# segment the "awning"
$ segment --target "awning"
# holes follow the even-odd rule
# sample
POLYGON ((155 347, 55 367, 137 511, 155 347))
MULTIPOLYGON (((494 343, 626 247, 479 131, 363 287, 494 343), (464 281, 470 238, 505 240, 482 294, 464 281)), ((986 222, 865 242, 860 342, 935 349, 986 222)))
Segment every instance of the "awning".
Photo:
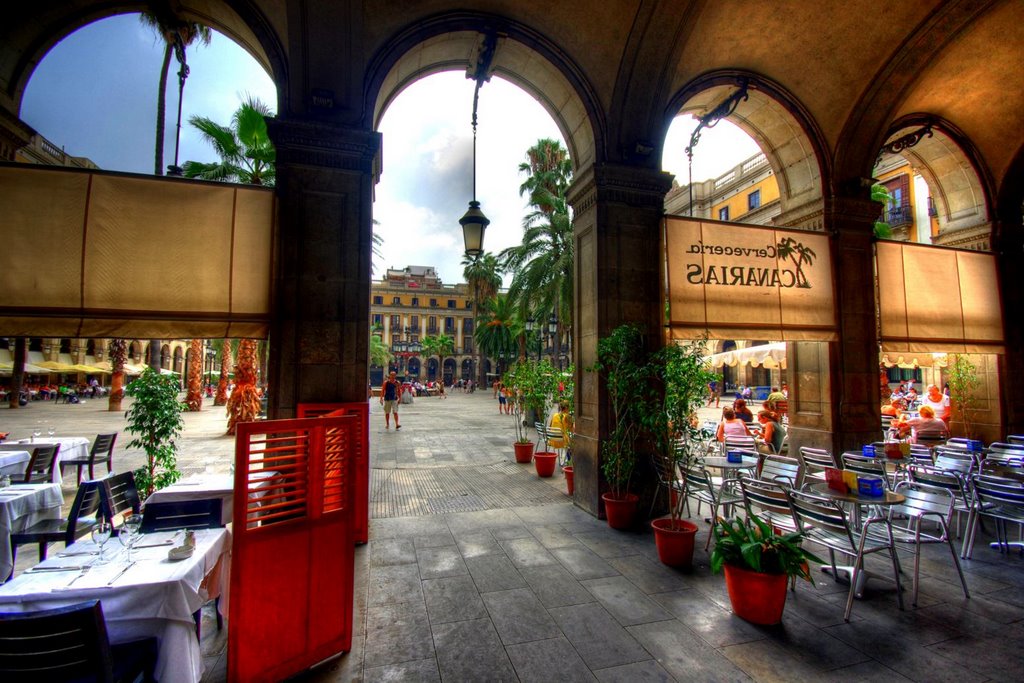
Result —
MULTIPOLYGON (((48 368, 38 366, 28 363, 24 363, 24 372, 27 374, 31 374, 46 375, 53 374, 54 371, 48 368)), ((0 363, 0 376, 11 376, 13 373, 13 363, 7 362, 4 363, 0 363)))
POLYGON ((948 364, 948 355, 944 353, 922 353, 904 354, 892 353, 882 355, 880 361, 883 366, 887 367, 898 367, 902 369, 916 369, 922 367, 934 367, 945 368, 948 364))
POLYGON ((708 357, 711 367, 717 368, 725 366, 732 367, 747 365, 772 369, 786 369, 786 356, 787 346, 785 342, 775 342, 767 344, 759 345, 718 353, 708 357))

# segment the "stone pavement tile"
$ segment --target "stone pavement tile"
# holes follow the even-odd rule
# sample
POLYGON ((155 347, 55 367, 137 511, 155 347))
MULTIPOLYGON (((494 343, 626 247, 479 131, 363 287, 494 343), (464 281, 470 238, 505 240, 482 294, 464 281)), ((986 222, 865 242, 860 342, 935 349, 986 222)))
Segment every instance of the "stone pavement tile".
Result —
POLYGON ((414 544, 417 549, 424 548, 444 547, 456 544, 455 540, 451 533, 447 531, 443 533, 433 534, 421 537, 413 538, 414 544))
POLYGON ((988 637, 975 637, 968 634, 960 637, 932 645, 927 648, 946 659, 951 659, 960 663, 965 667, 987 678, 997 681, 1021 680, 1024 663, 1024 643, 1020 638, 988 637))
MULTIPOLYGON (((717 681, 737 681, 748 680, 748 676, 740 669, 735 666, 717 650, 702 640, 677 620, 671 620, 628 627, 626 630, 639 641, 670 674, 679 680, 712 682, 717 681)), ((789 680, 802 680, 795 677, 789 680)))
MULTIPOLYGON (((976 674, 961 666, 952 658, 946 657, 915 641, 919 635, 917 629, 909 629, 887 622, 861 620, 828 628, 827 633, 869 655, 875 661, 912 680, 926 674, 927 680, 936 683, 964 683, 984 680, 988 677, 976 674)), ((948 630, 942 641, 958 636, 954 631, 948 630)), ((838 668, 837 673, 844 670, 838 668)))
POLYGON ((606 559, 631 555, 648 553, 653 547, 653 536, 642 536, 629 532, 618 532, 607 530, 601 530, 575 534, 576 538, 594 553, 602 558, 606 559))
POLYGON ((418 549, 416 553, 421 579, 428 579, 460 575, 468 575, 468 569, 456 546, 445 546, 443 547, 418 549))
MULTIPOLYGON (((822 628, 844 623, 845 592, 841 608, 836 602, 825 599, 824 595, 818 593, 814 590, 803 590, 802 585, 806 582, 798 581, 798 588, 795 594, 791 590, 788 594, 784 614, 797 616, 814 625, 822 628)), ((851 622, 861 620, 865 618, 864 610, 860 609, 861 605, 856 605, 851 615, 851 622)))
POLYGON ((371 568, 369 575, 369 590, 368 605, 375 606, 390 604, 423 601, 420 579, 417 564, 380 567, 371 568))
POLYGON ((374 539, 370 541, 371 557, 371 566, 379 566, 412 564, 417 562, 415 547, 412 539, 396 539, 374 539))
POLYGON ((527 538, 518 538, 507 540, 500 540, 499 544, 517 567, 529 567, 556 564, 556 560, 532 535, 527 538))
POLYGON ((486 530, 482 530, 461 534, 457 537, 457 545, 464 558, 468 559, 484 555, 504 555, 504 551, 498 544, 497 540, 486 530))
POLYGON ((811 664, 793 657, 786 648, 771 640, 761 640, 724 647, 721 651, 722 655, 750 678, 743 677, 738 680, 747 680, 751 678, 759 683, 791 683, 795 681, 818 681, 824 679, 826 673, 811 664))
POLYGON ((561 526, 542 526, 530 528, 530 531, 537 540, 547 549, 579 544, 574 536, 565 531, 561 526))
POLYGON ((627 579, 621 576, 615 576, 582 581, 582 585, 591 592, 612 616, 624 626, 639 624, 672 619, 671 615, 656 602, 652 600, 627 579))
POLYGON ((369 668, 431 658, 434 654, 434 647, 425 605, 421 601, 367 608, 367 613, 364 667, 369 668))
POLYGON ((431 658, 417 661, 379 667, 367 668, 364 673, 363 679, 364 683, 440 683, 441 679, 436 660, 431 658))
POLYGON ((508 646, 506 649, 521 683, 556 681, 568 683, 584 683, 597 681, 590 672, 571 644, 563 637, 508 646))
POLYGON ((524 538, 531 538, 530 532, 523 524, 512 524, 503 526, 489 527, 490 532, 494 538, 500 541, 505 540, 524 538))
POLYGON ((960 605, 948 604, 941 604, 917 609, 917 613, 956 631, 962 634, 980 637, 998 636, 1006 632, 1006 625, 994 620, 971 611, 963 609, 960 605))
POLYGON ((620 666, 597 670, 593 672, 600 683, 675 683, 676 679, 669 674, 660 664, 653 660, 634 663, 620 666))
POLYGON ((496 683, 504 681, 517 683, 517 678, 505 650, 490 620, 486 618, 435 625, 432 629, 442 681, 485 681, 496 683))
POLYGON ((756 626, 736 616, 710 600, 700 591, 691 589, 654 595, 650 596, 704 640, 713 646, 718 647, 765 638, 766 634, 756 626))
POLYGON ((425 580, 422 585, 428 615, 432 624, 483 618, 487 616, 486 608, 481 600, 474 582, 469 575, 425 580))
POLYGON ((590 669, 594 670, 651 659, 651 655, 598 603, 579 605, 548 609, 550 614, 590 669))
POLYGON ((483 593, 525 587, 527 584, 510 560, 505 555, 487 555, 466 559, 466 563, 479 592, 483 593))
POLYGON ((513 525, 521 523, 517 517, 508 510, 502 509, 491 509, 478 511, 458 513, 450 513, 444 516, 448 527, 457 539, 464 533, 475 532, 489 528, 513 525))
POLYGON ((485 593, 480 596, 486 606, 492 622, 502 641, 506 645, 558 637, 560 633, 558 628, 529 588, 485 593))
POLYGON ((400 517, 370 520, 370 538, 373 540, 389 538, 411 538, 442 534, 449 530, 442 516, 427 516, 423 517, 400 517))
POLYGON ((606 562, 635 584, 639 589, 648 594, 659 593, 683 589, 696 583, 699 579, 688 575, 679 570, 671 568, 659 562, 640 555, 629 555, 629 556, 609 558, 606 562))
POLYGON ((552 549, 551 554, 555 556, 576 578, 581 580, 620 575, 618 571, 591 551, 581 545, 566 547, 552 549))
POLYGON ((784 612, 782 623, 778 626, 762 628, 774 643, 787 652, 787 657, 804 660, 819 671, 826 671, 858 663, 870 659, 868 655, 831 635, 827 629, 822 629, 794 615, 784 612))
MULTIPOLYGON (((916 680, 901 675, 882 664, 874 661, 868 661, 832 671, 819 677, 820 681, 831 683, 850 683, 855 681, 859 683, 902 683, 916 680)), ((932 680, 926 677, 918 680, 932 680)))
POLYGON ((595 597, 561 565, 549 565, 547 566, 523 568, 520 573, 530 586, 541 603, 546 607, 558 607, 595 602, 595 597))
POLYGON ((539 505, 511 508, 513 512, 528 526, 562 525, 561 524, 578 522, 582 520, 582 516, 587 514, 570 503, 566 502, 547 505, 539 505))

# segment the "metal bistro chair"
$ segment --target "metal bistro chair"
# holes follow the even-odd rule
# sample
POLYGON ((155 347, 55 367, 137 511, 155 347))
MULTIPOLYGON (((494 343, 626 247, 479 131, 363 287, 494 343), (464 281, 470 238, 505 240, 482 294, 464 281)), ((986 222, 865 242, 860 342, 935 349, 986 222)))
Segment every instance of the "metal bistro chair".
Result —
POLYGON ((728 450, 745 450, 756 451, 756 442, 754 436, 747 436, 727 435, 724 440, 725 445, 728 450))
POLYGON ((162 531, 186 529, 207 529, 223 527, 222 518, 223 503, 219 498, 180 501, 154 502, 147 503, 143 511, 143 519, 140 529, 140 533, 153 533, 162 531))
POLYGON ((38 446, 33 449, 31 458, 25 472, 24 483, 49 483, 53 481, 54 471, 60 447, 60 443, 51 445, 38 446))
POLYGON ((954 498, 952 511, 956 516, 956 536, 960 538, 960 517, 969 516, 972 508, 970 489, 966 474, 955 470, 946 470, 938 467, 912 463, 908 469, 908 481, 948 490, 954 498))
POLYGON ((801 488, 803 481, 803 466, 798 459, 779 455, 762 455, 757 470, 759 479, 766 481, 780 481, 791 488, 801 488))
POLYGON ((849 453, 844 453, 841 455, 842 469, 854 472, 860 475, 875 477, 882 479, 884 485, 887 490, 891 490, 893 485, 886 467, 886 457, 882 455, 874 457, 865 457, 861 455, 849 453))
POLYGON ((144 682, 154 681, 154 671, 157 659, 157 639, 152 637, 114 645, 110 644, 100 600, 51 609, 30 612, 0 613, 0 678, 7 683, 36 683, 40 681, 134 681, 141 675, 144 682))
POLYGON ((1024 481, 975 473, 971 478, 974 497, 963 554, 964 559, 971 559, 981 516, 992 517, 996 523, 996 541, 990 545, 999 548, 1000 552, 1008 552, 1011 546, 1016 546, 1024 553, 1024 541, 1010 542, 1007 535, 1006 522, 1024 524, 1024 481))
POLYGON ((744 507, 748 515, 752 513, 769 523, 775 528, 787 532, 792 532, 797 529, 785 489, 792 487, 784 480, 769 480, 742 475, 739 479, 744 507))
POLYGON ((46 560, 48 544, 52 542, 62 542, 67 546, 72 544, 80 537, 90 532, 95 523, 95 519, 100 509, 101 495, 99 482, 84 482, 79 487, 69 512, 67 519, 54 519, 42 520, 22 531, 10 533, 13 567, 17 548, 21 544, 38 543, 40 561, 46 560))
MULTIPOLYGON (((694 461, 681 463, 680 468, 684 483, 684 496, 697 498, 698 503, 697 514, 700 515, 700 503, 707 503, 711 509, 711 523, 714 524, 718 517, 718 512, 721 508, 725 516, 729 516, 732 506, 742 502, 742 496, 738 486, 738 480, 731 478, 724 479, 719 485, 714 481, 701 462, 694 461)), ((708 534, 705 550, 709 548, 711 534, 708 534)))
POLYGON ((1006 443, 1013 445, 1019 445, 1024 446, 1024 434, 1011 434, 1006 436, 1006 443))
POLYGON ((118 515, 125 515, 138 514, 141 509, 141 502, 133 472, 129 471, 122 473, 114 474, 99 480, 101 487, 101 507, 104 518, 108 520, 115 529, 115 535, 117 529, 115 520, 118 515))
POLYGON ((112 461, 114 448, 118 433, 98 434, 91 447, 89 455, 83 458, 74 458, 61 461, 62 471, 65 466, 77 466, 77 482, 81 484, 83 467, 88 467, 89 480, 95 479, 94 468, 97 461, 105 462, 108 474, 112 471, 112 461))
MULTIPOLYGON (((684 480, 678 474, 674 463, 669 459, 658 453, 651 453, 652 462, 658 478, 658 489, 653 497, 648 516, 652 513, 662 489, 666 490, 669 496, 668 503, 670 507, 681 508, 685 502, 685 489, 684 480)), ((685 462, 686 452, 678 452, 686 447, 680 443, 676 445, 679 462, 685 462)))
POLYGON ((855 595, 862 595, 864 579, 864 557, 873 553, 887 551, 891 558, 899 608, 903 611, 902 587, 900 583, 899 567, 891 525, 887 516, 873 516, 865 520, 861 529, 852 529, 845 511, 839 503, 825 496, 789 489, 787 494, 793 513, 794 525, 804 529, 805 540, 816 543, 828 549, 834 578, 840 572, 835 562, 835 552, 853 558, 852 567, 846 569, 850 574, 850 587, 843 620, 849 622, 855 595), (869 533, 875 525, 883 527, 884 537, 869 533))
POLYGON ((921 545, 944 543, 948 546, 961 581, 965 597, 970 598, 969 592, 959 560, 958 554, 952 543, 948 527, 948 518, 952 514, 956 500, 954 493, 948 489, 917 482, 900 482, 894 491, 904 496, 905 502, 889 507, 889 519, 895 542, 900 545, 912 547, 914 552, 914 578, 912 594, 912 604, 916 607, 918 598, 921 552, 921 545), (933 534, 921 528, 924 520, 934 521, 938 530, 933 534))

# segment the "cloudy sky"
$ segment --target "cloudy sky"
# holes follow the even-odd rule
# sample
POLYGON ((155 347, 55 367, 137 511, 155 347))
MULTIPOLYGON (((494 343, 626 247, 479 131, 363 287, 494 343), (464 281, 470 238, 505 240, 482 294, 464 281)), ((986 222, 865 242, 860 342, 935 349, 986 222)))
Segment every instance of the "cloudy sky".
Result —
MULTIPOLYGON (((383 171, 373 211, 385 241, 376 264, 378 276, 386 268, 433 264, 446 284, 461 281, 462 237, 458 219, 465 213, 471 196, 472 129, 470 125, 474 84, 461 71, 434 75, 412 84, 391 105, 379 126, 383 137, 383 171)), ((163 53, 162 42, 133 15, 121 15, 86 26, 63 40, 42 60, 26 90, 21 118, 71 155, 88 157, 103 169, 145 173, 153 173, 156 93, 163 53)), ((544 136, 563 140, 554 122, 532 95, 496 77, 482 88, 479 105, 477 197, 490 221, 484 248, 495 253, 520 242, 526 205, 517 191, 524 178, 517 170, 528 148, 544 136)), ((190 48, 188 58, 191 71, 184 93, 180 160, 215 161, 215 153, 186 122, 195 113, 225 124, 248 93, 277 109, 276 92, 269 75, 247 53, 223 35, 215 33, 210 46, 190 48)), ((752 140, 724 121, 703 134, 695 155, 693 177, 698 180, 716 176, 758 151, 752 140)), ((684 151, 694 124, 688 116, 677 120, 667 136, 664 168, 685 184, 687 171, 684 151)), ((165 165, 173 162, 177 94, 176 61, 168 84, 165 165)))

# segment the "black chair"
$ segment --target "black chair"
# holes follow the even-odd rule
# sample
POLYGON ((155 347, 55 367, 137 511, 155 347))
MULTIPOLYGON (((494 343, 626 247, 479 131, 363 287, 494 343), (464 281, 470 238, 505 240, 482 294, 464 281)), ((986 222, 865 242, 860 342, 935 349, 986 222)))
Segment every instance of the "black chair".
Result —
POLYGON ((143 520, 140 529, 141 533, 152 533, 162 531, 184 529, 206 529, 223 527, 222 518, 222 501, 218 499, 199 499, 183 501, 155 502, 147 503, 143 511, 143 520))
POLYGON ((53 481, 54 470, 61 444, 54 444, 35 447, 25 473, 24 483, 49 483, 53 481))
POLYGON ((88 456, 84 458, 74 458, 61 461, 62 471, 65 466, 77 466, 77 482, 81 484, 83 467, 88 467, 89 479, 95 479, 94 467, 97 460, 104 461, 109 474, 112 470, 112 459, 117 433, 98 434, 93 443, 88 456))
POLYGON ((99 482, 91 481, 80 484, 67 519, 53 519, 43 520, 20 532, 13 532, 10 536, 13 566, 18 545, 38 542, 40 562, 46 559, 48 544, 52 542, 62 542, 67 546, 72 544, 80 537, 90 532, 95 523, 96 515, 101 514, 101 487, 99 482))
POLYGON ((141 503, 133 472, 129 471, 108 476, 98 481, 101 486, 101 508, 103 516, 114 526, 115 517, 122 514, 128 515, 140 513, 141 503))
POLYGON ((100 601, 92 601, 54 609, 20 613, 0 613, 0 679, 8 683, 36 683, 40 681, 98 681, 109 682, 134 681, 141 674, 145 682, 155 681, 154 672, 157 659, 157 638, 148 638, 114 645, 110 644, 100 601))

